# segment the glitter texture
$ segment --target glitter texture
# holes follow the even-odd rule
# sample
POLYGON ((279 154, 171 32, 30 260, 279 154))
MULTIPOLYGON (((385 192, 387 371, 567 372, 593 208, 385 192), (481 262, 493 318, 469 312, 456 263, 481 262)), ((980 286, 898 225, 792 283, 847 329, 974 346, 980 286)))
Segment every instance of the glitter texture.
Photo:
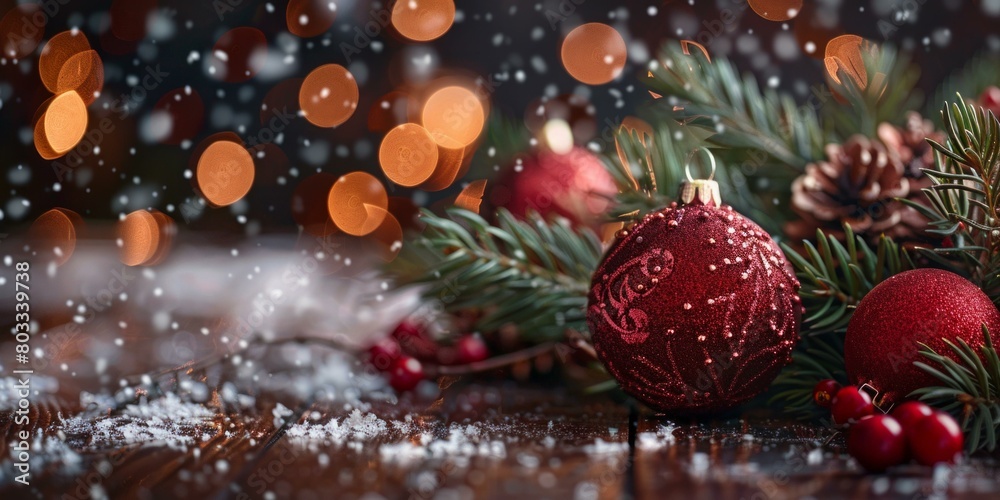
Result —
POLYGON ((1000 331, 1000 314, 989 298, 975 285, 954 273, 933 269, 917 269, 895 275, 876 286, 859 304, 848 326, 844 349, 846 370, 850 383, 859 385, 867 383, 880 392, 879 398, 885 397, 885 403, 897 403, 917 388, 941 384, 935 378, 915 367, 912 363, 921 359, 918 342, 927 344, 940 354, 956 359, 942 338, 952 341, 963 338, 977 353, 984 342, 981 327, 984 322, 991 332, 1000 331))
POLYGON ((802 305, 796 293, 800 285, 789 269, 782 253, 763 229, 726 206, 704 205, 696 201, 693 205, 671 207, 648 215, 635 228, 622 232, 595 273, 588 303, 588 323, 598 355, 625 391, 655 409, 672 414, 701 413, 729 409, 761 393, 789 360, 797 339, 802 305))

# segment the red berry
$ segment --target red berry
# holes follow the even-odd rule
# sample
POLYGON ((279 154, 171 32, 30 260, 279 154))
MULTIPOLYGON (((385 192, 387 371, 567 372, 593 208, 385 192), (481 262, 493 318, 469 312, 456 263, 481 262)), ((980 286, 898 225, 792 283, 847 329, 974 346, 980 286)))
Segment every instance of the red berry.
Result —
POLYGON ((913 433, 917 422, 927 416, 931 415, 934 411, 927 405, 918 401, 907 401, 893 409, 891 415, 899 422, 903 429, 905 434, 909 436, 913 433))
POLYGON ((952 463, 962 451, 964 444, 964 436, 958 423, 949 414, 935 410, 932 414, 917 421, 908 444, 912 455, 920 464, 931 465, 941 462, 952 463))
POLYGON ((385 372, 389 370, 393 367, 394 363, 401 354, 401 350, 398 342, 391 338, 385 338, 372 345, 369 349, 369 361, 374 367, 380 371, 385 372))
POLYGON ((853 386, 847 386, 840 389, 833 398, 831 406, 832 416, 835 424, 841 425, 855 422, 865 416, 870 415, 874 412, 874 407, 870 396, 866 393, 853 386))
POLYGON ((412 357, 403 355, 398 358, 392 368, 389 379, 390 384, 396 391, 403 392, 413 390, 425 377, 424 371, 420 361, 412 357))
POLYGON ((813 392, 813 398, 815 403, 821 407, 828 408, 831 406, 833 398, 841 387, 841 384, 835 380, 831 379, 825 379, 817 383, 813 392))
POLYGON ((404 352, 422 360, 434 360, 437 354, 438 346, 429 338, 423 325, 410 320, 404 320, 395 329, 392 333, 392 337, 396 339, 404 352))
POLYGON ((865 416, 852 426, 849 432, 847 443, 848 452, 867 470, 873 472, 881 472, 889 467, 903 463, 906 458, 906 439, 901 426, 897 420, 887 415, 879 414, 865 416))
POLYGON ((488 358, 489 353, 486 345, 480 336, 474 335, 466 335, 460 338, 456 343, 455 347, 457 351, 457 357, 460 364, 466 364, 481 361, 488 358))

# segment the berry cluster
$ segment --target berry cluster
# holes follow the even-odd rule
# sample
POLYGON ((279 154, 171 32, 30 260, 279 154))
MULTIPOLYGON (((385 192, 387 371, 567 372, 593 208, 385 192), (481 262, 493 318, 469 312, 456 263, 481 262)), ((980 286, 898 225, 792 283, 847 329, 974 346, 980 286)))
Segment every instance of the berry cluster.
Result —
POLYGON ((949 414, 934 410, 925 404, 917 401, 908 401, 894 408, 891 414, 876 414, 871 397, 865 392, 853 386, 842 387, 836 381, 828 379, 820 382, 814 388, 814 400, 819 406, 830 409, 834 423, 848 428, 847 450, 866 470, 880 472, 913 459, 923 465, 954 462, 963 450, 964 437, 959 425, 949 414))
POLYGON ((462 335, 453 345, 440 345, 429 336, 424 325, 411 321, 404 321, 395 328, 391 335, 377 342, 368 349, 370 364, 378 370, 387 374, 390 385, 399 392, 411 391, 422 381, 428 378, 425 365, 465 365, 484 360, 489 356, 489 351, 482 338, 474 334, 462 335))

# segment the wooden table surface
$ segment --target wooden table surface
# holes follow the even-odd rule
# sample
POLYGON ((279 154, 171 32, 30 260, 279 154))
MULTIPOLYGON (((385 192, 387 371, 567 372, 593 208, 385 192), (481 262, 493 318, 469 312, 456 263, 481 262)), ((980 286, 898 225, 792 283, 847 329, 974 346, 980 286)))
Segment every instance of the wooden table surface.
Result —
MULTIPOLYGON (((964 465, 933 468, 906 466, 885 475, 864 475, 843 453, 842 440, 823 445, 832 434, 827 429, 778 420, 735 419, 694 423, 665 420, 641 409, 631 414, 627 407, 603 397, 579 397, 560 389, 495 382, 453 384, 431 402, 413 398, 348 405, 335 401, 280 399, 288 411, 275 412, 277 395, 260 395, 251 409, 232 411, 218 405, 215 415, 180 419, 179 434, 193 437, 189 445, 155 442, 108 446, 115 442, 66 424, 80 405, 48 398, 32 409, 33 432, 55 442, 36 439, 51 455, 33 471, 30 488, 12 482, 11 459, 5 460, 0 498, 178 498, 563 498, 973 498, 998 498, 1000 467, 995 458, 979 457, 964 465), (330 432, 323 426, 331 420, 355 422, 349 433, 330 432)), ((0 419, 6 457, 16 427, 6 413, 0 419)), ((89 417, 96 421, 114 417, 105 413, 89 417)))
MULTIPOLYGON (((964 464, 931 468, 905 465, 883 475, 864 474, 843 451, 843 439, 828 429, 749 413, 728 420, 672 421, 603 394, 587 396, 545 378, 516 384, 499 377, 454 380, 397 398, 351 358, 327 349, 297 345, 265 346, 243 350, 218 332, 229 331, 217 317, 184 316, 172 301, 184 300, 200 286, 185 274, 174 285, 166 268, 156 273, 130 278, 127 298, 91 316, 73 318, 85 296, 100 288, 39 282, 52 296, 64 289, 68 298, 54 296, 48 310, 39 302, 34 347, 45 351, 46 366, 36 365, 28 426, 18 425, 12 418, 16 403, 7 355, 14 352, 11 343, 0 340, 0 458, 0 499, 42 498, 237 498, 356 499, 575 498, 734 498, 757 499, 808 498, 1000 498, 1000 464, 995 456, 977 456, 964 464), (32 451, 30 487, 14 483, 13 448, 22 429, 29 432, 32 451), (233 354, 220 364, 158 372, 154 369, 179 365, 221 348, 233 354), (148 378, 128 376, 154 370, 148 378), (170 296, 181 284, 184 294, 170 296)), ((303 313, 313 323, 326 321, 315 312, 331 308, 327 302, 315 302, 315 311, 303 313)), ((331 292, 303 288, 303 295, 329 297, 331 292)), ((227 289, 234 290, 265 280, 257 276, 227 289)), ((98 284, 118 271, 99 271, 98 284)), ((205 298, 218 293, 205 281, 205 298)))

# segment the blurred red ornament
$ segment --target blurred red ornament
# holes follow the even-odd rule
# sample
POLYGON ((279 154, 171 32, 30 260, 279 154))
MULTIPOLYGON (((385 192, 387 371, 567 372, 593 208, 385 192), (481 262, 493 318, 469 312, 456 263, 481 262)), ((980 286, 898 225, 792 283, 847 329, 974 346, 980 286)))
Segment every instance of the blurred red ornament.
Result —
POLYGON ((978 287, 959 275, 938 269, 916 269, 893 276, 878 285, 860 302, 849 323, 845 339, 845 365, 849 382, 857 385, 868 384, 879 391, 880 406, 900 402, 916 389, 938 384, 935 378, 914 366, 914 362, 923 359, 919 354, 919 343, 925 343, 940 354, 956 358, 943 339, 953 342, 961 338, 977 352, 985 341, 981 327, 985 324, 991 332, 1000 331, 1000 314, 990 299, 978 287))
POLYGON ((719 205, 718 184, 713 181, 693 181, 682 190, 682 204, 649 214, 633 228, 622 231, 594 274, 588 304, 587 319, 597 354, 625 391, 656 410, 676 414, 703 413, 731 408, 763 392, 788 361, 797 340, 801 309, 796 278, 787 270, 784 256, 764 230, 729 207, 719 205))
POLYGON ((495 206, 507 208, 516 216, 523 216, 531 209, 544 215, 555 214, 565 217, 576 224, 596 228, 606 216, 618 191, 613 179, 599 158, 583 148, 573 147, 567 154, 561 154, 551 151, 542 151, 535 155, 520 159, 494 185, 491 191, 491 200, 495 206))
POLYGON ((993 115, 1000 116, 1000 89, 996 86, 990 86, 981 93, 979 100, 979 104, 987 110, 993 112, 993 115))

